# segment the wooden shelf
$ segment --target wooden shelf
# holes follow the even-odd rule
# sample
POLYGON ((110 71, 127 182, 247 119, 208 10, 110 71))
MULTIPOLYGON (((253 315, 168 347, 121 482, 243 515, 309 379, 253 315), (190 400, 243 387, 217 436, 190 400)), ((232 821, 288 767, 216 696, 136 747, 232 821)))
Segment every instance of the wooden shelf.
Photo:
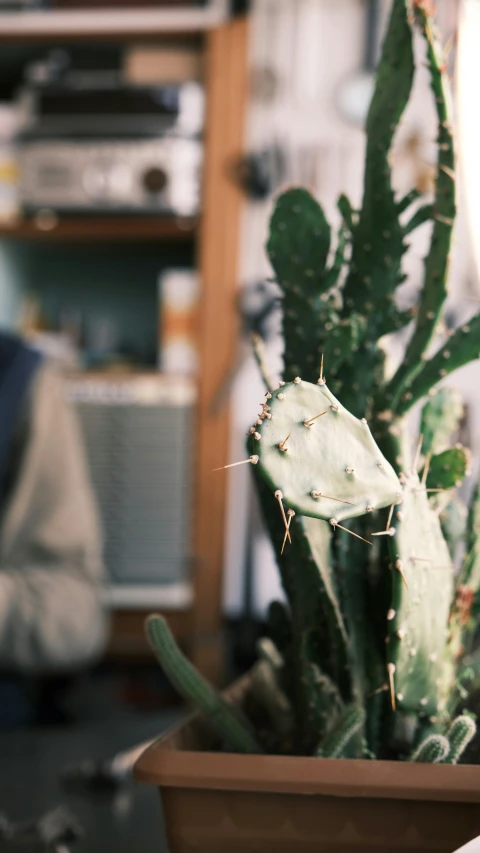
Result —
MULTIPOLYGON (((135 215, 57 216, 48 211, 10 225, 0 224, 0 238, 51 242, 68 241, 197 241, 198 267, 202 287, 198 323, 199 374, 195 424, 195 510, 192 526, 192 551, 195 561, 193 602, 189 608, 168 610, 168 619, 174 635, 183 644, 200 671, 216 684, 222 681, 224 650, 222 597, 227 486, 227 478, 213 473, 213 469, 229 463, 229 405, 212 411, 211 400, 230 374, 236 357, 239 320, 236 304, 244 195, 230 178, 227 166, 245 150, 244 126, 248 88, 248 16, 226 19, 227 0, 218 0, 208 8, 174 13, 137 9, 119 12, 35 12, 0 15, 0 43, 55 42, 113 40, 126 42, 139 39, 158 40, 173 34, 178 37, 201 37, 205 55, 207 108, 201 221, 188 223, 172 219, 135 215)), ((144 637, 144 612, 123 607, 112 611, 109 656, 120 660, 153 658, 144 637)))
POLYGON ((194 237, 197 229, 197 221, 162 217, 130 216, 61 216, 57 217, 49 213, 11 223, 0 223, 0 239, 4 238, 43 241, 138 241, 162 240, 169 241, 189 241, 194 237))
POLYGON ((215 0, 206 8, 154 9, 150 8, 114 9, 94 10, 90 9, 43 11, 4 12, 0 14, 0 42, 39 42, 93 40, 127 40, 162 37, 198 35, 218 26, 225 22, 229 4, 223 0, 215 0))

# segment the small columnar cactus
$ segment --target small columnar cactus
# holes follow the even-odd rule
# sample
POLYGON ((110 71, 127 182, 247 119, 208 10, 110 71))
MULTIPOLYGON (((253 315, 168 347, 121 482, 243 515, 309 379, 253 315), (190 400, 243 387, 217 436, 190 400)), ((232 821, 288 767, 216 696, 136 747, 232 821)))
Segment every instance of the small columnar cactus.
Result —
POLYGON ((450 752, 450 744, 448 739, 442 735, 431 735, 424 740, 412 754, 409 760, 415 763, 441 763, 446 760, 450 752))
MULTIPOLYGON (((348 757, 348 750, 352 745, 352 741, 362 732, 365 722, 365 712, 363 708, 356 706, 352 706, 346 708, 337 724, 332 732, 326 736, 316 753, 317 757, 332 758, 339 758, 348 757)), ((355 748, 353 752, 355 755, 355 748)))
POLYGON ((356 211, 344 195, 339 200, 340 225, 334 245, 331 228, 320 204, 306 189, 292 188, 279 195, 271 218, 267 249, 282 298, 284 370, 278 386, 272 386, 262 365, 258 344, 255 351, 266 385, 266 396, 247 438, 248 456, 267 530, 273 544, 286 600, 272 603, 268 618, 270 639, 261 646, 261 665, 252 678, 250 724, 205 684, 176 650, 162 622, 149 623, 149 633, 161 662, 181 692, 207 714, 227 748, 254 752, 260 749, 322 757, 372 757, 455 764, 475 732, 475 722, 464 714, 466 687, 480 670, 472 651, 477 614, 480 610, 480 486, 475 489, 468 516, 455 489, 469 470, 469 453, 454 440, 464 410, 457 393, 436 384, 479 354, 480 313, 451 333, 443 344, 439 338, 439 322, 447 293, 447 272, 455 214, 455 159, 446 63, 435 33, 431 3, 426 0, 394 0, 366 125, 367 139, 363 201, 356 211), (423 199, 415 187, 403 198, 396 198, 392 184, 390 151, 397 126, 409 100, 415 72, 412 34, 416 28, 423 37, 437 119, 437 172, 433 194, 423 199), (395 293, 404 280, 403 262, 413 230, 428 222, 432 230, 418 303, 414 311, 399 311, 395 293), (386 366, 385 336, 410 324, 413 328, 401 363, 392 374, 386 366), (412 459, 406 428, 406 415, 424 398, 420 436, 412 459), (458 573, 453 566, 463 540, 466 552, 458 573), (468 669, 461 660, 468 651, 468 669))
POLYGON ((148 638, 166 674, 188 704, 204 713, 220 736, 225 747, 235 752, 255 753, 260 751, 250 724, 240 711, 229 703, 212 687, 202 677, 185 657, 177 646, 164 618, 153 614, 147 620, 146 626, 148 638))

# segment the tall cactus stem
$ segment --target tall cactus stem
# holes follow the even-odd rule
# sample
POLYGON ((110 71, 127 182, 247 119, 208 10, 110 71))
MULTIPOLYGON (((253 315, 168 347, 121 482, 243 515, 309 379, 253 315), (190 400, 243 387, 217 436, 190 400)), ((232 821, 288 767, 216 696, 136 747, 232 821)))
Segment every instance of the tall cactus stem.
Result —
POLYGON ((415 17, 427 45, 427 58, 438 123, 438 135, 437 139, 438 163, 433 210, 434 226, 429 250, 425 262, 424 282, 415 329, 401 364, 388 386, 387 393, 391 400, 391 409, 397 411, 403 391, 421 369, 423 363, 422 358, 432 340, 447 294, 447 276, 453 226, 456 210, 454 143, 451 128, 451 99, 447 75, 444 71, 445 61, 430 18, 422 4, 415 4, 414 9, 415 17))

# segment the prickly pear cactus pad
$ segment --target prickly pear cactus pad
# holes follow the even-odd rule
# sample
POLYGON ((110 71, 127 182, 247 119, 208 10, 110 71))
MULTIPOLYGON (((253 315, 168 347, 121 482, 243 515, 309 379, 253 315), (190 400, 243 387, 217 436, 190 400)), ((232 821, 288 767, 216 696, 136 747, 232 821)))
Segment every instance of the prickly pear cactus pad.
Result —
POLYGON ((399 710, 435 716, 442 708, 447 668, 446 651, 447 629, 453 590, 453 573, 449 551, 442 534, 438 517, 429 505, 428 496, 416 473, 411 473, 404 484, 404 498, 394 518, 395 534, 389 539, 393 564, 393 592, 391 609, 387 615, 388 629, 387 649, 388 669, 395 692, 396 705, 399 710))
POLYGON ((401 498, 401 486, 393 468, 381 453, 372 436, 366 420, 359 420, 349 413, 331 393, 324 383, 315 385, 296 378, 293 382, 281 385, 266 401, 268 407, 253 429, 249 446, 258 457, 259 471, 272 490, 272 496, 280 497, 284 504, 299 514, 332 521, 339 521, 394 504, 401 498))

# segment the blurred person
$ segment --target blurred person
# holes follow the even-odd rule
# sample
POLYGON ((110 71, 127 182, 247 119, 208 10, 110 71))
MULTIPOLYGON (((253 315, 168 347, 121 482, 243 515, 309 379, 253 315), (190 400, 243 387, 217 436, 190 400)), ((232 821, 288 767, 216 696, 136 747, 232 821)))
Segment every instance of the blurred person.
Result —
POLYGON ((39 703, 38 692, 31 689, 45 675, 69 673, 93 661, 102 650, 106 635, 106 622, 101 600, 102 575, 101 538, 96 509, 78 424, 73 410, 66 399, 62 377, 51 363, 16 337, 0 331, 0 723, 18 722, 20 717, 30 718, 26 705, 39 703))

